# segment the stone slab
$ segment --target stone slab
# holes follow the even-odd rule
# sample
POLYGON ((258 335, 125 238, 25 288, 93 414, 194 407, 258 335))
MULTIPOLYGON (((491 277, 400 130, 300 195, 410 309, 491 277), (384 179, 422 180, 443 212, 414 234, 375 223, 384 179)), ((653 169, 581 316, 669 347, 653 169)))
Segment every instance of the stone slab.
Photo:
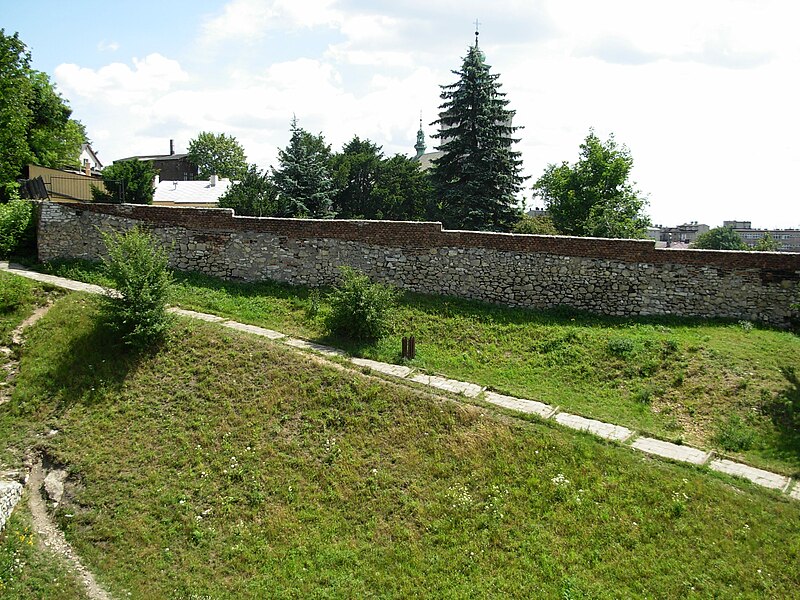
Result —
POLYGON ((225 319, 216 315, 198 312, 190 310, 171 307, 166 310, 171 313, 195 319, 211 322, 223 322, 225 319))
POLYGON ((710 453, 691 447, 675 444, 652 438, 643 437, 639 437, 630 445, 634 448, 641 451, 678 461, 701 465, 705 463, 710 456, 710 453))
POLYGON ((21 496, 23 487, 19 482, 13 481, 0 480, 0 531, 2 531, 6 522, 21 496))
POLYGON ((362 367, 366 367, 384 374, 400 378, 406 378, 411 374, 412 370, 411 368, 405 366, 386 363, 360 358, 354 358, 350 361, 362 367))
POLYGON ((317 352, 327 356, 348 357, 347 353, 339 349, 315 343, 300 339, 292 338, 284 338, 284 343, 295 348, 317 352))
POLYGON ((227 320, 223 322, 223 326, 240 331, 275 340, 285 338, 285 334, 272 330, 252 325, 250 325, 227 320))
POLYGON ((567 413, 558 413, 555 417, 555 421, 564 426, 574 429, 588 432, 605 439, 622 442, 630 437, 634 431, 624 427, 567 413))
POLYGON ((555 407, 537 401, 522 399, 504 395, 489 391, 484 393, 484 400, 492 404, 520 412, 530 414, 535 414, 546 419, 550 417, 555 412, 555 407))
POLYGON ((476 397, 483 391, 482 387, 472 383, 449 379, 436 376, 422 374, 418 374, 411 378, 412 381, 428 386, 433 387, 458 394, 462 394, 467 397, 472 398, 476 397))
POLYGON ((95 285, 76 281, 29 270, 19 265, 11 263, 2 269, 13 274, 52 285, 58 287, 75 291, 80 291, 94 294, 105 295, 115 294, 116 290, 111 290, 95 285))
POLYGON ((785 490, 788 486, 791 478, 725 459, 716 459, 709 462, 709 467, 716 471, 744 478, 758 485, 772 489, 785 490))
POLYGON ((792 489, 790 490, 789 495, 794 499, 800 501, 800 481, 796 481, 792 489))

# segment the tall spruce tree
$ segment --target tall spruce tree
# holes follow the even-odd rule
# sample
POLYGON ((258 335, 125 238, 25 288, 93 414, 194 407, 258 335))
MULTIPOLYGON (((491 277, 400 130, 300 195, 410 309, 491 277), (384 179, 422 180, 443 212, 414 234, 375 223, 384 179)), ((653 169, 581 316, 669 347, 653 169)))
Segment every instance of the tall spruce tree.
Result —
POLYGON ((509 231, 519 218, 520 212, 516 195, 520 192, 524 178, 521 174, 521 153, 511 149, 517 140, 511 136, 520 128, 511 125, 515 111, 507 109, 509 102, 500 90, 499 75, 491 73, 476 38, 475 46, 470 47, 461 69, 452 73, 460 77, 456 83, 442 87, 439 119, 433 123, 440 126, 439 133, 434 136, 442 140, 438 148, 444 155, 435 160, 432 175, 442 218, 446 227, 476 230, 509 231))
POLYGON ((335 191, 329 167, 330 155, 330 146, 325 144, 322 135, 315 136, 299 127, 297 120, 294 116, 290 124, 291 137, 289 145, 285 150, 279 150, 279 168, 272 168, 272 180, 278 190, 278 202, 280 206, 280 213, 289 216, 317 218, 332 218, 335 214, 332 208, 332 200, 335 191))

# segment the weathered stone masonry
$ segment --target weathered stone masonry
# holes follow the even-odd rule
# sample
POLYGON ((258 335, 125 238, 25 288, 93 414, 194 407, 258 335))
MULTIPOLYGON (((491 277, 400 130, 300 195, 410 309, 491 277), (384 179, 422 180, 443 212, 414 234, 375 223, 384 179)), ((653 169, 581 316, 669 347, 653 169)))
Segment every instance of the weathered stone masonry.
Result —
POLYGON ((566 306, 611 315, 676 315, 746 319, 786 327, 791 316, 789 305, 800 300, 800 254, 655 249, 654 241, 537 236, 442 230, 440 223, 284 219, 235 217, 232 210, 97 204, 42 204, 39 225, 39 260, 73 257, 98 260, 104 248, 99 231, 127 229, 137 225, 147 228, 170 249, 171 266, 232 279, 255 280, 269 279, 312 286, 334 283, 343 264, 365 271, 372 279, 417 292, 458 296, 511 306, 542 307, 566 306))

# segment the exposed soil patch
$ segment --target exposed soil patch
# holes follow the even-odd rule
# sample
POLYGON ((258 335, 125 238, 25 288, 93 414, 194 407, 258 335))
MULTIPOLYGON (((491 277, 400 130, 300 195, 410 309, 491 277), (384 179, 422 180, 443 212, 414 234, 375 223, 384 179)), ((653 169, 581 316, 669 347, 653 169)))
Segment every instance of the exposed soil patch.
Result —
POLYGON ((46 478, 41 461, 37 460, 33 466, 28 481, 28 490, 29 506, 33 521, 33 525, 39 536, 41 543, 47 548, 64 558, 68 566, 78 577, 83 584, 87 594, 91 600, 110 600, 111 596, 99 585, 92 574, 83 564, 56 524, 51 517, 41 492, 46 478))

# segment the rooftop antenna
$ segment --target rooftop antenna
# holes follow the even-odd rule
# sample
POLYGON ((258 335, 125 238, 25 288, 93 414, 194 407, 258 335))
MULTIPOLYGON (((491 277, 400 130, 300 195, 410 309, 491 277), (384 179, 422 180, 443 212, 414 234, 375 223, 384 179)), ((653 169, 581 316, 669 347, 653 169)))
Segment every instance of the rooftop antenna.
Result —
POLYGON ((480 23, 478 19, 476 19, 474 25, 475 23, 475 45, 477 48, 478 44, 479 30, 480 23))

